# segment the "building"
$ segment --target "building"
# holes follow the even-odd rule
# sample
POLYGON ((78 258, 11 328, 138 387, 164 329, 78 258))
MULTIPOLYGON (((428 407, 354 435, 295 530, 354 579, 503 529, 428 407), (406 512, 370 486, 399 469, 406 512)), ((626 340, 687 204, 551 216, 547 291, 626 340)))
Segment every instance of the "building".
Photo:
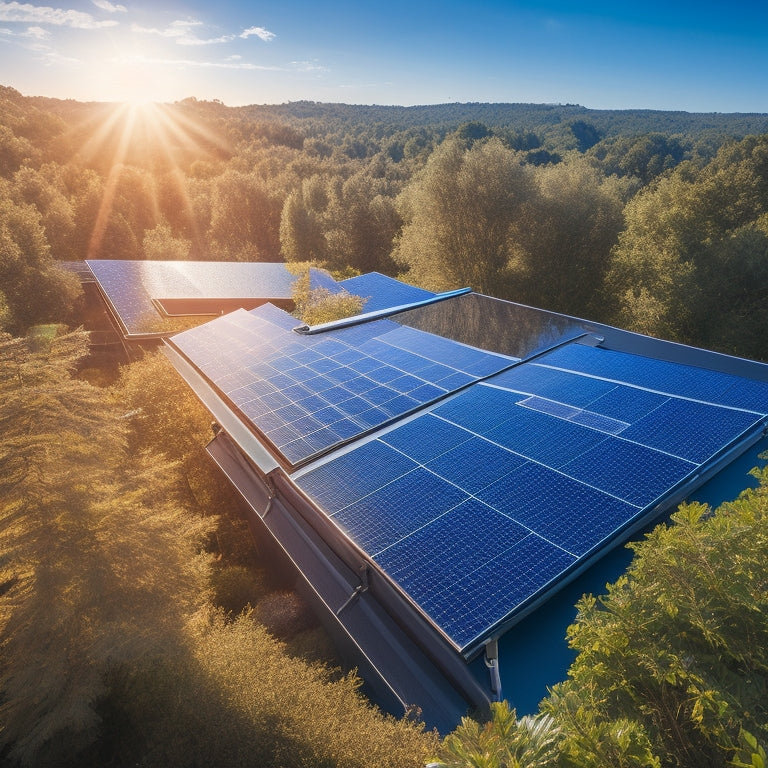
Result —
POLYGON ((207 450, 247 503, 254 533, 295 565, 301 587, 382 706, 397 715, 416 705, 428 725, 449 731, 466 712, 503 695, 515 703, 515 671, 534 662, 519 655, 514 638, 571 587, 616 553, 617 548, 749 452, 765 448, 768 419, 768 366, 464 291, 424 296, 388 278, 360 276, 359 286, 377 287, 381 302, 359 317, 309 328, 273 304, 235 311, 165 339, 166 354, 216 420, 216 433, 207 450))

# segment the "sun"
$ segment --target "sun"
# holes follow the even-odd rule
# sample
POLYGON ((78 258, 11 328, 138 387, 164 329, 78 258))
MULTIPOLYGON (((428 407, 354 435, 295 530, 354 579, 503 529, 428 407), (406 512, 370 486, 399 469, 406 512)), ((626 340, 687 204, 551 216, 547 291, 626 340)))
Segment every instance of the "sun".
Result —
POLYGON ((191 202, 188 198, 182 167, 185 163, 185 158, 219 152, 226 153, 228 146, 224 138, 215 134, 210 128, 190 117, 177 105, 162 104, 142 98, 105 106, 99 110, 84 137, 85 141, 81 151, 86 161, 102 169, 105 177, 99 208, 89 242, 87 258, 98 258, 111 219, 115 198, 122 176, 131 165, 148 180, 149 187, 155 187, 161 175, 175 185, 194 226, 194 215, 191 202))

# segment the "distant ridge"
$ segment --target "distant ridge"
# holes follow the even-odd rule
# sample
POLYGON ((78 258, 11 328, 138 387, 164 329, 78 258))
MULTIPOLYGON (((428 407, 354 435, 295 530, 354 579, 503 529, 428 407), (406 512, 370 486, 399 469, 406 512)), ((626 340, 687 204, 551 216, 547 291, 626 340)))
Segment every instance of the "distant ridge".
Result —
POLYGON ((654 132, 669 134, 725 134, 737 137, 768 132, 768 113, 696 113, 645 109, 603 110, 592 109, 575 104, 485 103, 463 103, 411 106, 353 105, 304 101, 299 101, 278 105, 253 105, 231 108, 253 118, 277 117, 297 120, 335 120, 350 125, 380 123, 401 128, 410 128, 422 125, 440 126, 449 130, 468 122, 480 122, 490 127, 500 127, 528 130, 546 129, 562 123, 571 123, 581 120, 593 124, 603 136, 635 134, 654 132))

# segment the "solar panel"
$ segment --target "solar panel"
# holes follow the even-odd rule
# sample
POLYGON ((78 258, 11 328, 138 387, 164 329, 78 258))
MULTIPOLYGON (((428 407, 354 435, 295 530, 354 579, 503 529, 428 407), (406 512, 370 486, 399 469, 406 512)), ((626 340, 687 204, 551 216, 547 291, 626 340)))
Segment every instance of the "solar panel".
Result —
POLYGON ((296 319, 267 304, 250 312, 238 311, 173 337, 173 342, 251 422, 290 464, 296 465, 324 451, 428 404, 487 374, 500 371, 514 362, 509 358, 473 348, 425 332, 402 328, 395 322, 384 319, 309 335, 295 334, 296 319))
MULTIPOLYGON (((339 458, 329 458, 297 478, 297 483, 382 570, 409 595, 431 621, 457 648, 467 652, 498 626, 512 618, 579 563, 615 539, 696 474, 713 457, 761 425, 768 410, 768 388, 758 404, 761 388, 741 385, 739 379, 681 365, 664 363, 576 344, 572 344, 478 382, 339 458), (384 477, 377 467, 396 457, 399 469, 384 477), (714 384, 732 392, 740 405, 730 405, 723 389, 717 389, 718 404, 712 404, 714 384), (741 410, 745 401, 760 405, 762 412, 741 410)), ((398 331, 411 354, 419 347, 398 331)))
MULTIPOLYGON (((87 264, 118 315, 128 334, 151 334, 171 331, 178 327, 176 322, 160 314, 153 304, 153 300, 253 298, 259 299, 290 300, 292 287, 296 277, 281 263, 210 262, 188 261, 89 260, 87 264)), ((318 284, 325 279, 321 271, 311 277, 318 284)), ((208 308, 203 314, 218 311, 208 308)), ((182 314, 199 314, 195 310, 182 314)))
POLYGON ((393 307, 410 304, 432 298, 435 294, 424 289, 409 285, 395 279, 379 273, 374 272, 364 274, 343 280, 338 283, 350 293, 366 299, 362 311, 370 312, 393 307))

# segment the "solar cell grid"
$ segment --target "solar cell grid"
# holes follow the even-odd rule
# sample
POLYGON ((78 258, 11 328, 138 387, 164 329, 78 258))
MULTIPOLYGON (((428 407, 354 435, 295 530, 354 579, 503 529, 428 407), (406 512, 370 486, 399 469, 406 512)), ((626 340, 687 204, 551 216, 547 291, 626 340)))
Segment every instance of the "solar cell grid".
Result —
POLYGON ((612 438, 604 441, 563 466, 562 471, 583 482, 619 497, 639 507, 644 507, 653 503, 667 490, 683 480, 697 468, 696 464, 662 453, 646 446, 618 438, 612 438))
POLYGON ((700 464, 724 447, 745 430, 758 424, 761 418, 753 413, 672 398, 625 430, 621 436, 700 464))
POLYGON ((489 439, 515 452, 552 467, 557 468, 605 439, 605 434, 548 414, 538 412, 516 405, 511 417, 502 424, 489 430, 485 434, 489 439))
POLYGON ((423 468, 419 467, 414 470, 333 514, 332 518, 341 529, 365 551, 373 557, 378 553, 419 529, 469 498, 468 494, 423 468))
POLYGON ((384 442, 401 451, 418 462, 424 464, 470 439, 473 435, 465 430, 431 415, 426 415, 409 423, 379 438, 384 442))
POLYGON ((529 462, 478 493, 477 497, 498 511, 508 516, 574 556, 583 556, 597 546, 610 534, 630 521, 640 511, 637 507, 544 466, 529 462))
POLYGON ((496 371, 509 363, 507 358, 472 349, 414 329, 404 329, 387 319, 315 334, 299 335, 292 332, 297 322, 287 314, 273 307, 237 312, 179 335, 173 340, 182 352, 195 355, 196 364, 235 404, 242 407, 254 400, 279 393, 289 402, 262 401, 243 411, 293 465, 354 436, 351 425, 355 424, 360 435, 449 392, 453 382, 439 385, 419 373, 439 374, 444 381, 460 375, 460 385, 476 379, 463 369, 496 365, 496 371), (454 364, 443 360, 458 349, 454 364), (320 419, 315 416, 315 410, 324 413, 320 419), (333 428, 336 422, 341 422, 339 430, 333 428), (398 342, 418 351, 403 348, 398 342))
POLYGON ((562 402, 577 407, 586 407, 593 401, 614 389, 616 385, 599 379, 558 370, 535 364, 518 365, 494 377, 493 384, 505 388, 562 402))
POLYGON ((469 493, 474 494, 504 477, 525 463, 527 459, 477 436, 471 436, 468 440, 462 442, 450 450, 440 454, 435 458, 426 462, 425 466, 445 479, 462 487, 469 493))
POLYGON ((531 534, 501 554, 465 576, 448 588, 428 594, 421 603, 425 611, 459 648, 465 648, 482 636, 511 612, 521 607, 548 584, 562 576, 577 560, 572 556, 535 535, 531 534))
POLYGON ((690 399, 737 407, 750 407, 765 415, 768 384, 746 380, 730 374, 621 352, 576 344, 570 344, 553 351, 539 360, 541 364, 587 373, 607 379, 643 387, 656 392, 666 393, 690 399), (737 392, 745 399, 731 398, 737 392))

